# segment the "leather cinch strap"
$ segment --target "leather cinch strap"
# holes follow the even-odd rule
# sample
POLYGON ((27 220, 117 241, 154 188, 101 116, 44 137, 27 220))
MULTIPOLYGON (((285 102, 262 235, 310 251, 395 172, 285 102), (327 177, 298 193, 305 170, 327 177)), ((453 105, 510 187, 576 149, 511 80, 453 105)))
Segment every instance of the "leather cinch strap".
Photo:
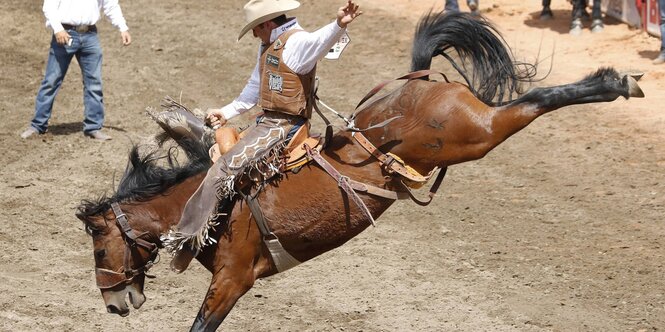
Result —
POLYGON ((408 197, 404 193, 394 192, 356 181, 349 178, 343 175, 338 171, 315 150, 306 145, 305 145, 308 155, 327 173, 337 181, 339 187, 343 189, 346 194, 352 199, 369 220, 374 227, 375 225, 375 221, 369 210, 357 193, 357 191, 363 192, 377 196, 395 200, 408 197))
POLYGON ((258 192, 257 195, 246 194, 242 194, 253 216, 262 235, 262 239, 269 251, 278 272, 282 272, 300 264, 301 262, 289 254, 284 248, 276 235, 271 230, 263 213, 258 200, 258 192))

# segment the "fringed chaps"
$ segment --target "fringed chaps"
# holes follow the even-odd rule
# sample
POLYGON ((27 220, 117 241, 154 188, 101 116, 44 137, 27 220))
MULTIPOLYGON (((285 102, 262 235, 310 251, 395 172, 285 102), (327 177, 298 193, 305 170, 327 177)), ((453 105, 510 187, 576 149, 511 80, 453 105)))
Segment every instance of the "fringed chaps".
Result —
POLYGON ((254 174, 261 174, 266 180, 272 174, 276 174, 279 169, 280 155, 285 146, 287 134, 302 118, 274 112, 267 112, 255 126, 248 128, 249 132, 228 152, 219 158, 209 170, 205 178, 197 190, 190 198, 186 204, 180 221, 175 230, 170 230, 168 234, 162 236, 164 247, 173 254, 182 249, 187 244, 197 255, 203 247, 217 242, 210 234, 224 219, 219 210, 221 201, 232 200, 236 193, 235 188, 237 181, 245 175, 254 174))

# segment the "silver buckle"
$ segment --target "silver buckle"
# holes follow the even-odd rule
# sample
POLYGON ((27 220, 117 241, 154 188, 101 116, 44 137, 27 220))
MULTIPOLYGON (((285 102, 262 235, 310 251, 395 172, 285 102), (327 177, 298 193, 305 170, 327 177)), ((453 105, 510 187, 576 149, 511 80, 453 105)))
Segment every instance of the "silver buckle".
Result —
POLYGON ((88 25, 80 25, 75 27, 75 31, 79 33, 86 33, 90 30, 90 26, 88 25))

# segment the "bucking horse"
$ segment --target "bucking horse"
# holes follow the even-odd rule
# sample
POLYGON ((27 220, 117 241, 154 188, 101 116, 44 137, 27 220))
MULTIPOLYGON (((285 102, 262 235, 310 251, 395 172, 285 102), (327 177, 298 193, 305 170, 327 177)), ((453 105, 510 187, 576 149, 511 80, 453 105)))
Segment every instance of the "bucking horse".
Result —
MULTIPOLYGON (((612 68, 602 68, 575 83, 520 91, 524 81, 534 77, 529 67, 513 60, 510 49, 493 25, 485 19, 464 13, 429 13, 419 20, 413 42, 411 72, 397 88, 364 102, 349 118, 352 129, 336 131, 322 151, 307 151, 313 161, 299 167, 297 172, 286 172, 254 186, 263 188, 250 194, 260 209, 250 207, 246 200, 238 199, 230 215, 212 228, 210 235, 217 243, 205 247, 196 258, 212 275, 211 282, 192 326, 191 331, 215 331, 240 298, 252 287, 257 279, 267 277, 340 246, 367 228, 398 199, 413 197, 410 187, 421 186, 428 181, 437 187, 447 167, 482 158, 500 144, 542 115, 569 105, 613 101, 618 98, 644 97, 637 83, 642 74, 636 73, 621 74, 612 68), (444 76, 430 79, 435 73, 430 69, 433 58, 440 55, 450 61, 466 83, 450 82, 444 76), (433 181, 436 170, 441 170, 433 181)), ((201 182, 211 165, 207 147, 199 141, 183 139, 178 142, 188 156, 188 161, 178 163, 171 152, 140 153, 136 146, 130 154, 127 168, 114 194, 95 200, 83 200, 76 214, 93 240, 96 279, 108 312, 125 316, 129 314, 127 298, 136 310, 145 302, 144 283, 148 270, 154 263, 163 244, 160 238, 178 223, 185 203, 201 182)))

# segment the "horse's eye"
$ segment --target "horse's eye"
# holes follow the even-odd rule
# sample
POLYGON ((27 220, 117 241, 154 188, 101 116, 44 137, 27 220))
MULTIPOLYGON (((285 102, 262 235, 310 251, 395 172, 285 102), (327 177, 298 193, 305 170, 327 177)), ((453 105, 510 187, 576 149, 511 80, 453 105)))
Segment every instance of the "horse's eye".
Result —
POLYGON ((95 250, 95 257, 98 259, 102 259, 104 258, 106 254, 106 250, 105 249, 95 250))
POLYGON ((92 236, 92 237, 96 237, 102 234, 102 231, 99 229, 91 227, 86 227, 86 232, 92 236))

